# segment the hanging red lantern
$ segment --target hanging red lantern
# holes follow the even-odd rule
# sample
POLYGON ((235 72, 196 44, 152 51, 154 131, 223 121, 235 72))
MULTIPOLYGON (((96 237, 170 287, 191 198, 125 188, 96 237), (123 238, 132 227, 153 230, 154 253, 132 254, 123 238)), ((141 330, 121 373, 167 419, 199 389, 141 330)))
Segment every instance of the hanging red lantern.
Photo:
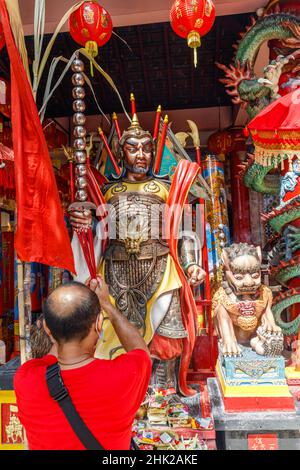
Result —
POLYGON ((3 29, 2 23, 0 21, 0 51, 2 50, 5 45, 6 41, 5 40, 3 29))
POLYGON ((85 2, 74 12, 70 15, 69 22, 69 27, 71 36, 76 42, 85 47, 87 51, 92 57, 96 57, 98 54, 98 48, 106 44, 109 40, 112 34, 113 25, 112 20, 108 12, 96 1, 85 0, 85 2))
POLYGON ((212 0, 176 0, 171 8, 170 14, 171 26, 175 33, 182 37, 187 39, 187 43, 189 47, 194 49, 194 65, 197 66, 197 49, 201 44, 201 37, 208 33, 211 29, 215 20, 215 8, 212 0))
POLYGON ((213 154, 219 157, 220 160, 224 162, 226 154, 231 153, 234 143, 233 137, 230 132, 226 131, 217 131, 210 136, 207 143, 208 151, 213 154))

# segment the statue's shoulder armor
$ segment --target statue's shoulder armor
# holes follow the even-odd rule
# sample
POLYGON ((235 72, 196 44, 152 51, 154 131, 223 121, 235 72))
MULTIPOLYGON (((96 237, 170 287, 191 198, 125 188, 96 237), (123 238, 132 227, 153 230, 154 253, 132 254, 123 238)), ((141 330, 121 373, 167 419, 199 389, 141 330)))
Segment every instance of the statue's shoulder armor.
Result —
POLYGON ((101 191, 104 196, 109 190, 110 189, 116 184, 118 184, 118 180, 116 183, 116 181, 112 181, 112 182, 105 183, 101 188, 101 191))
POLYGON ((131 193, 135 193, 155 196, 166 202, 169 192, 170 186, 167 182, 154 178, 150 178, 146 180, 139 182, 132 182, 125 179, 106 185, 104 195, 106 201, 109 201, 112 197, 116 196, 120 196, 131 193))
POLYGON ((171 184, 170 180, 166 179, 158 179, 155 181, 157 181, 162 184, 162 187, 163 185, 168 192, 169 192, 171 185, 171 184))

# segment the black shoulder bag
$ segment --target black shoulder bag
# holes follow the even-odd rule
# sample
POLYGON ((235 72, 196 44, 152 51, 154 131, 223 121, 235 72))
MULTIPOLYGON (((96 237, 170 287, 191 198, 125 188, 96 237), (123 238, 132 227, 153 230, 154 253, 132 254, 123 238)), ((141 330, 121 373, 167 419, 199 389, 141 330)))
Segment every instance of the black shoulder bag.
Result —
POLYGON ((88 428, 78 413, 64 384, 60 372, 60 366, 56 363, 47 367, 46 375, 46 379, 50 395, 59 405, 76 435, 87 450, 104 450, 104 449, 98 440, 94 436, 88 428))

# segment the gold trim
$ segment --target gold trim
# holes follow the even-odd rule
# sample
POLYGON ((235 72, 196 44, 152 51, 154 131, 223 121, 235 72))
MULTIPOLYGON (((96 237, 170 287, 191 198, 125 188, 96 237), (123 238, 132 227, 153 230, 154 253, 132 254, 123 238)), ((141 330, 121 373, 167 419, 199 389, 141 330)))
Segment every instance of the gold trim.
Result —
POLYGON ((275 129, 271 131, 251 130, 250 131, 253 136, 258 136, 259 138, 272 139, 277 138, 296 139, 300 139, 300 131, 290 130, 277 130, 275 129))
POLYGON ((277 142, 273 143, 269 142, 264 143, 255 141, 254 144, 256 148, 259 148, 264 150, 268 149, 275 150, 300 150, 300 142, 294 144, 289 141, 290 142, 281 142, 283 143, 277 142))
POLYGON ((265 167, 272 166, 276 168, 280 166, 282 171, 284 168, 284 160, 288 159, 290 169, 292 166, 292 161, 294 157, 300 158, 300 146, 298 152, 297 149, 277 148, 279 147, 273 149, 269 147, 265 148, 256 145, 254 154, 256 163, 257 163, 265 167))

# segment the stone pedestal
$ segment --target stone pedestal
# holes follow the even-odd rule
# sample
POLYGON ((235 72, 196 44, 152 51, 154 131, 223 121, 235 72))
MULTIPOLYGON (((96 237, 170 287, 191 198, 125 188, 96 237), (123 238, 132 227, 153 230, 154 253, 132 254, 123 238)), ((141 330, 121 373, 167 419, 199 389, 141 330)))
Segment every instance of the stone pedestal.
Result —
POLYGON ((295 411, 285 412, 273 411, 263 412, 259 411, 238 413, 229 413, 225 411, 223 398, 218 381, 214 378, 209 378, 207 381, 213 418, 217 435, 217 444, 218 450, 300 450, 300 437, 299 433, 300 425, 300 403, 295 401, 295 411))
POLYGON ((282 411, 294 411, 294 401, 287 384, 285 377, 285 366, 283 357, 258 356, 250 347, 243 346, 241 356, 237 357, 224 357, 220 351, 216 369, 216 374, 222 393, 225 409, 227 412, 261 411, 273 410, 282 411))

